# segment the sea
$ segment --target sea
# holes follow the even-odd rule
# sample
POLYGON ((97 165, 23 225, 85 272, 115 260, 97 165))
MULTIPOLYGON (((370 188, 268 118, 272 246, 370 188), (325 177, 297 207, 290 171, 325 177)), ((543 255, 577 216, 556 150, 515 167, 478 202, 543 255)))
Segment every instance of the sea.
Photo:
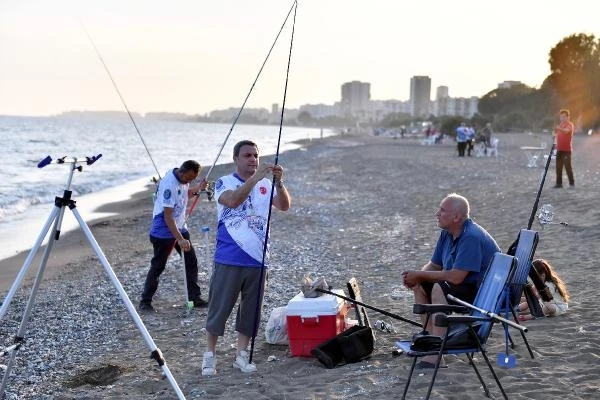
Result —
MULTIPOLYGON (((196 159, 203 167, 202 178, 211 166, 232 162, 233 145, 240 140, 251 139, 259 145, 262 160, 273 161, 278 145, 280 153, 300 147, 295 142, 334 135, 335 131, 328 129, 283 126, 280 133, 280 125, 256 125, 186 122, 140 118, 134 119, 137 130, 127 114, 104 117, 89 117, 82 114, 81 118, 0 116, 1 167, 0 172, 0 259, 6 259, 20 252, 31 249, 41 235, 43 228, 50 219, 55 197, 62 196, 67 188, 72 191, 80 216, 87 222, 110 214, 96 212, 97 208, 104 204, 128 199, 131 195, 144 189, 155 178, 161 176, 187 159, 196 159), (54 161, 75 158, 79 160, 98 159, 89 165, 86 161, 76 164, 82 168, 73 171, 73 163, 52 163, 39 167, 39 162, 49 157, 54 161)), ((77 229, 79 225, 70 211, 66 208, 61 226, 61 232, 77 229)))

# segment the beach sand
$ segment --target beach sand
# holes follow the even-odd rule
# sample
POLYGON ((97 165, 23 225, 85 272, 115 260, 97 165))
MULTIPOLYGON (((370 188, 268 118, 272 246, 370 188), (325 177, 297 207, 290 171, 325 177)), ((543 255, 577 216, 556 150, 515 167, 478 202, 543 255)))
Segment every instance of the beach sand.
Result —
MULTIPOLYGON (((283 153, 279 160, 286 170, 286 184, 294 199, 289 213, 273 212, 270 226, 272 258, 262 320, 253 353, 259 372, 247 376, 232 368, 235 339, 232 317, 217 349, 217 376, 201 377, 200 366, 206 341, 203 332, 206 310, 183 310, 179 257, 173 257, 163 276, 154 303, 160 312, 140 316, 187 399, 318 399, 391 398, 401 396, 410 366, 409 357, 391 355, 396 340, 414 334, 415 327, 369 310, 370 319, 391 322, 398 333, 377 332, 373 356, 361 362, 326 370, 313 358, 291 357, 289 347, 266 344, 263 331, 271 309, 285 305, 299 290, 301 279, 307 273, 324 276, 333 288, 343 288, 350 277, 358 278, 365 303, 416 320, 412 312, 413 297, 401 286, 400 271, 420 268, 430 258, 438 233, 434 214, 443 196, 456 191, 470 199, 473 219, 487 229, 506 250, 529 220, 544 166, 529 169, 521 146, 536 146, 552 138, 525 134, 500 134, 499 157, 457 157, 453 144, 422 146, 418 140, 348 135, 311 141, 304 149, 283 153)), ((158 399, 177 398, 150 355, 149 347, 134 324, 83 235, 78 231, 64 234, 53 249, 21 350, 6 393, 18 399, 158 399), (114 381, 104 385, 82 384, 78 378, 91 369, 111 365, 118 369, 114 381)), ((541 233, 536 255, 550 260, 566 283, 572 297, 567 315, 529 321, 527 337, 536 357, 531 360, 519 334, 512 330, 518 366, 508 369, 495 366, 501 382, 510 399, 588 399, 596 397, 600 387, 600 321, 594 296, 599 280, 595 265, 600 258, 599 157, 600 137, 576 136, 573 163, 577 187, 553 190, 555 175, 552 162, 539 204, 552 204, 555 214, 554 221, 568 223, 540 226, 536 219, 531 227, 541 233)), ((149 192, 143 192, 124 202, 107 205, 120 214, 89 225, 131 301, 136 306, 152 252, 147 237, 151 211, 149 192)), ((432 398, 477 400, 485 396, 465 357, 448 356, 448 368, 438 372, 432 398)), ((189 223, 201 265, 200 284, 206 296, 210 249, 203 247, 199 229, 207 224, 214 239, 215 204, 202 199, 189 223)), ((31 286, 30 276, 19 290, 0 329, 0 344, 9 345, 16 333, 31 286)), ((0 262, 0 292, 4 297, 27 253, 0 262)), ((414 375, 407 399, 424 397, 431 374, 430 370, 414 375)), ((491 362, 505 349, 504 332, 496 327, 488 347, 491 362)), ((502 397, 480 355, 475 358, 486 383, 496 398, 502 397)), ((214 177, 230 171, 230 165, 217 167, 214 177)))

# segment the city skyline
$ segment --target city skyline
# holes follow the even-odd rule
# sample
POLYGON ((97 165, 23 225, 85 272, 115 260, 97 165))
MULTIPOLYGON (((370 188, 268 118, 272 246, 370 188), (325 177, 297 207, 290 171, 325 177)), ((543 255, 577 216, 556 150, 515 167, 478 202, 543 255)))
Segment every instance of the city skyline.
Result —
MULTIPOLYGON (((89 1, 59 0, 53 2, 5 0, 0 3, 0 47, 4 54, 0 66, 0 115, 52 115, 71 110, 122 110, 123 106, 85 32, 89 32, 130 110, 144 114, 151 112, 178 112, 193 115, 231 107, 240 107, 292 3, 279 0, 256 0, 252 2, 229 0, 207 3, 184 0, 171 4, 154 0, 106 1, 97 4, 89 1)), ((340 85, 353 81, 370 82, 372 100, 409 99, 411 77, 423 74, 432 78, 431 87, 448 86, 453 97, 481 97, 505 80, 515 80, 538 88, 549 73, 548 53, 562 38, 578 33, 600 35, 600 28, 596 20, 600 5, 574 0, 567 9, 557 1, 505 2, 495 4, 464 0, 460 6, 437 0, 424 4, 409 4, 388 0, 367 4, 358 0, 298 1, 286 103, 286 108, 297 108, 305 104, 333 104, 341 99, 340 85), (578 10, 575 17, 562 17, 572 10, 578 10), (553 18, 561 18, 561 24, 551 22, 553 18)), ((282 105, 293 13, 290 17, 245 107, 270 109, 273 102, 282 105)))

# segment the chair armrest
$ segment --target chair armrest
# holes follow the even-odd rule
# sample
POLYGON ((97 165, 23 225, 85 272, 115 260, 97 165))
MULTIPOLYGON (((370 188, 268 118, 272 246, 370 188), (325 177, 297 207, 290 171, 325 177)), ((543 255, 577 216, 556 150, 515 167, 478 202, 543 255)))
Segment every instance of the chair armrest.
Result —
POLYGON ((445 327, 455 324, 459 323, 463 323, 472 324, 476 322, 483 321, 485 322, 490 321, 490 318, 485 316, 458 315, 457 315, 437 314, 434 322, 436 326, 445 327))
POLYGON ((468 307, 458 305, 438 304, 414 304, 413 309, 413 314, 420 314, 445 313, 461 313, 466 314, 470 311, 468 307))

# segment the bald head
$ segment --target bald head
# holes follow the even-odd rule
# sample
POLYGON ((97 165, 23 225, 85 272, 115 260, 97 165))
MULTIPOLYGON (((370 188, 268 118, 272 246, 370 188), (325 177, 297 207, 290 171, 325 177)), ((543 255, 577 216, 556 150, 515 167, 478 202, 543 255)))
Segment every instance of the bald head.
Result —
POLYGON ((452 193, 445 196, 444 202, 448 201, 447 205, 448 203, 456 215, 461 217, 462 220, 467 220, 470 216, 470 206, 468 200, 463 196, 456 193, 452 193))

